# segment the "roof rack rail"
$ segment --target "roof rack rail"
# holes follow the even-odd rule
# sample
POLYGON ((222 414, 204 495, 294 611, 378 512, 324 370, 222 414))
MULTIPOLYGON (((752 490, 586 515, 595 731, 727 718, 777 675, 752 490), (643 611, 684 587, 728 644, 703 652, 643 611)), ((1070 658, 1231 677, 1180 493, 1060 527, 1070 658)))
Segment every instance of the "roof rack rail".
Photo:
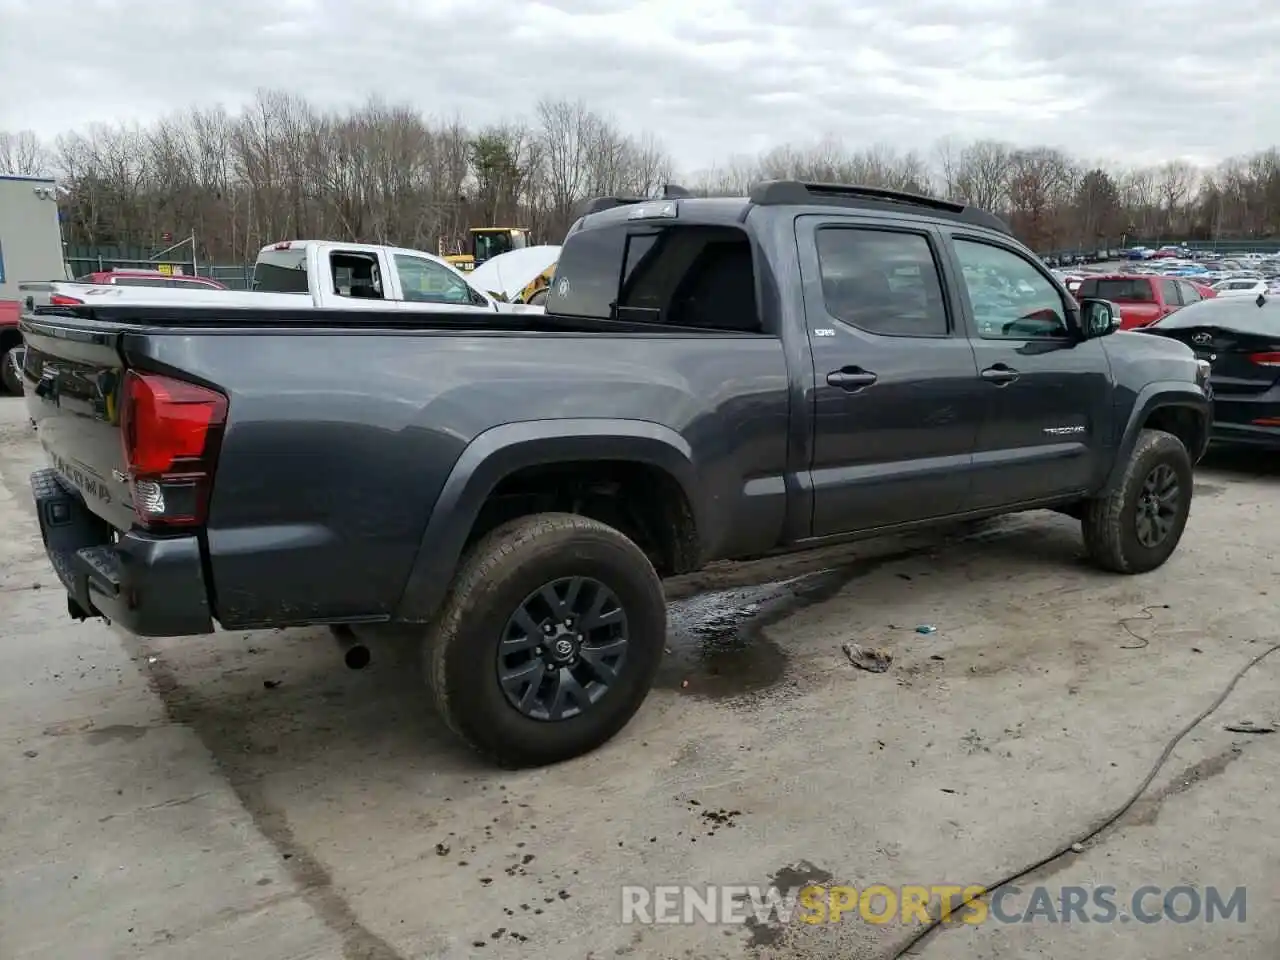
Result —
POLYGON ((687 189, 675 184, 663 184, 658 197, 603 196, 594 198, 586 202, 583 208, 583 215, 588 215, 616 208, 620 206, 633 205, 655 199, 683 199, 690 198, 694 195, 687 189))
POLYGON ((1010 228, 1000 218, 986 211, 951 200, 873 186, 825 183, 794 180, 770 180, 754 184, 749 195, 750 201, 758 206, 832 204, 853 206, 862 205, 881 206, 886 205, 917 206, 959 220, 1010 234, 1010 228))

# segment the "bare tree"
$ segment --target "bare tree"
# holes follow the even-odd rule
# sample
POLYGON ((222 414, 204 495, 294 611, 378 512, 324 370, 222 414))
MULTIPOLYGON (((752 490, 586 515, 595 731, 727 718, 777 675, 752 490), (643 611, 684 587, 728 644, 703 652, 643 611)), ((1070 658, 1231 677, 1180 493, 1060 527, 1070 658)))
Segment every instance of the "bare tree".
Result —
POLYGON ((996 141, 984 140, 969 145, 961 151, 955 185, 958 198, 981 208, 993 211, 1003 210, 1008 200, 1009 183, 1013 165, 1013 150, 1007 145, 996 141))
MULTIPOLYGON (((325 112, 289 92, 262 90, 237 113, 218 108, 181 111, 146 127, 95 125, 43 143, 29 132, 0 132, 0 169, 24 175, 58 175, 66 189, 61 208, 69 243, 157 250, 164 236, 197 235, 201 261, 246 263, 262 245, 284 238, 315 237, 385 242, 446 252, 463 249, 469 226, 526 225, 543 241, 557 242, 586 198, 602 194, 646 196, 680 177, 665 144, 649 133, 628 131, 581 101, 544 100, 532 124, 509 123, 470 130, 462 119, 427 118, 409 107, 372 100, 353 110, 325 112)), ((1272 148, 1203 171, 1176 159, 1155 169, 1124 169, 1078 163, 1058 149, 943 138, 927 157, 876 143, 847 144, 831 136, 806 144, 783 144, 756 156, 734 156, 687 179, 686 186, 706 195, 745 195, 753 183, 769 177, 832 181, 947 195, 1006 216, 1020 237, 1040 251, 1160 238, 1258 238, 1280 235, 1280 151, 1272 148)))
POLYGON ((1182 228, 1184 217, 1183 207, 1196 184, 1197 172, 1189 163, 1179 160, 1169 162, 1161 167, 1158 173, 1157 187, 1164 214, 1163 226, 1166 233, 1182 228))
POLYGON ((52 172, 53 162, 49 152, 32 131, 24 130, 14 133, 0 131, 0 174, 8 174, 20 176, 47 176, 52 172))

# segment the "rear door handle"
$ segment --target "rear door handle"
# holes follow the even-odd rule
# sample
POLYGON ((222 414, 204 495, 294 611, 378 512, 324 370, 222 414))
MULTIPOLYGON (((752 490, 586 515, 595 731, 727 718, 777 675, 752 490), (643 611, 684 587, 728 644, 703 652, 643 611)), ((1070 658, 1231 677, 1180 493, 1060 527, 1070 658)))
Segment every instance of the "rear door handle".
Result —
POLYGON ((987 381, 999 385, 1003 385, 1014 381, 1018 379, 1019 373, 1015 370, 1002 363, 998 363, 984 370, 981 373, 982 378, 987 381))
POLYGON ((857 390, 873 384, 877 381, 877 376, 858 367, 847 367, 832 372, 827 375, 827 383, 832 386, 851 391, 857 390))

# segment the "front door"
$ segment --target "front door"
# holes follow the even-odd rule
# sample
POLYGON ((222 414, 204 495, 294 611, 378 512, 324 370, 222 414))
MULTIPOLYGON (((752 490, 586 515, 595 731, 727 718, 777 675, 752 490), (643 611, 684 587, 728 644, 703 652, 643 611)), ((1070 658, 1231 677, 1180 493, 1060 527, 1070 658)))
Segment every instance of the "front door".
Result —
POLYGON ((1082 340, 1072 328, 1074 310, 1068 296, 1032 258, 1011 245, 950 231, 952 256, 968 296, 965 310, 980 376, 986 395, 986 408, 974 458, 974 482, 968 506, 973 509, 1007 506, 1086 491, 1098 481, 1109 439, 1111 390, 1109 361, 1100 339, 1082 340))
POLYGON ((813 520, 814 537, 855 532, 951 514, 961 508, 968 495, 969 468, 985 398, 977 375, 972 347, 939 273, 941 235, 930 227, 904 222, 901 228, 851 217, 805 217, 797 218, 806 317, 814 367, 813 520))
POLYGON ((396 253, 393 259, 399 291, 400 309, 415 312, 455 311, 493 313, 493 307, 477 294, 457 272, 426 258, 405 253, 396 253))

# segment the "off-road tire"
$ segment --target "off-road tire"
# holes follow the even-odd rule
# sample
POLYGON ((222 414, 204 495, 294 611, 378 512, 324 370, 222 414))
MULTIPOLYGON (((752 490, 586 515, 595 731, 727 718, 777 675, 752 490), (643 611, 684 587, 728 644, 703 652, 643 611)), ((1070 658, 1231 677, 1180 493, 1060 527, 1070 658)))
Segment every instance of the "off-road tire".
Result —
POLYGON ((0 384, 3 388, 4 393, 13 396, 22 396, 24 392, 23 382, 13 368, 10 354, 13 347, 0 351, 0 384))
POLYGON ((1176 436, 1160 430, 1144 429, 1139 435, 1119 483, 1111 494, 1084 502, 1081 523, 1086 550, 1093 564, 1107 571, 1125 574, 1146 573, 1163 565, 1176 549, 1188 520, 1193 490, 1193 465, 1188 451, 1176 436), (1162 542, 1152 548, 1139 543, 1136 526, 1136 513, 1143 482, 1160 463, 1168 464, 1176 474, 1181 494, 1172 529, 1162 542))
POLYGON ((661 583, 645 553, 621 532, 600 522, 577 515, 546 513, 519 518, 500 526, 477 542, 462 560, 447 597, 424 639, 423 658, 428 685, 437 709, 449 728, 489 760, 508 768, 543 766, 586 754, 612 738, 630 721, 648 694, 663 654, 666 634, 666 608, 661 583), (506 699, 497 678, 498 649, 507 620, 531 593, 552 580, 571 576, 589 576, 608 586, 625 609, 628 625, 627 655, 619 676, 600 700, 576 716, 558 721, 535 720, 520 713, 506 699))

